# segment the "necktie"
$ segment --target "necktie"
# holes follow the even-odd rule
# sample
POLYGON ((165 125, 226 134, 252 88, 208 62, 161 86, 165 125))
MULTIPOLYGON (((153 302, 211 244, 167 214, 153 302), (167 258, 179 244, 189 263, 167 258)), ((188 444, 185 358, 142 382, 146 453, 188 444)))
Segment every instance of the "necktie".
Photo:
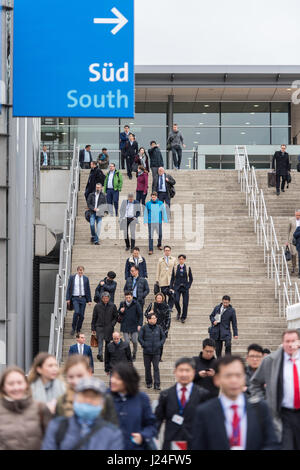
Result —
POLYGON ((79 277, 79 295, 82 296, 82 277, 79 277))
POLYGON ((163 182, 163 178, 161 174, 160 177, 159 190, 162 190, 163 182))
POLYGON ((184 407, 186 403, 187 399, 186 401, 186 397, 185 393, 187 390, 187 388, 186 387, 182 387, 181 390, 182 393, 181 398, 181 403, 182 407, 184 407))
POLYGON ((232 423, 232 435, 230 439, 230 447, 239 446, 241 445, 241 441, 240 424, 240 420, 239 416, 237 412, 238 405, 231 405, 231 409, 234 411, 232 423))
POLYGON ((294 408, 296 409, 300 409, 300 402, 299 383, 299 379, 297 367, 295 358, 294 360, 292 357, 291 360, 293 363, 293 372, 294 390, 294 408))

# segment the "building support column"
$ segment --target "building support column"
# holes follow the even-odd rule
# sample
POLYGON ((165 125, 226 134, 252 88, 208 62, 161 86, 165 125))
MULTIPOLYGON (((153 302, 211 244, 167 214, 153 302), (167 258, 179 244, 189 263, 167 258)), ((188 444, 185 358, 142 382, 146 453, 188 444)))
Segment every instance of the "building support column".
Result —
MULTIPOLYGON (((167 131, 166 142, 167 140, 169 135, 172 130, 173 126, 174 100, 174 96, 169 94, 168 99, 167 119, 167 131)), ((168 169, 172 168, 172 162, 171 151, 167 151, 166 158, 166 168, 168 169)))

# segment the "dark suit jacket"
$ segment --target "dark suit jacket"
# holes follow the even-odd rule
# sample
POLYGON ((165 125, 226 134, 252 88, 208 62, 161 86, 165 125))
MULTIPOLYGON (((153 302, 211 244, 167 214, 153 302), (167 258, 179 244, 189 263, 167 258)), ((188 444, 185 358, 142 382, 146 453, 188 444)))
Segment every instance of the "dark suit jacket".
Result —
MULTIPOLYGON (((166 178, 170 181, 166 182, 166 188, 169 199, 170 197, 170 187, 176 184, 176 182, 174 178, 170 175, 169 174, 165 174, 166 178)), ((157 173, 153 179, 152 187, 152 191, 159 192, 159 176, 157 173)))
POLYGON ((127 141, 125 145, 124 151, 124 155, 125 153, 126 157, 130 157, 133 159, 138 153, 138 143, 135 141, 133 141, 132 146, 130 142, 131 141, 127 141))
MULTIPOLYGON (((198 406, 195 415, 193 431, 192 450, 230 450, 229 441, 225 426, 225 415, 219 398, 214 398, 205 403, 198 406)), ((246 450, 279 450, 279 444, 276 436, 272 419, 267 403, 263 401, 253 404, 246 400, 247 426, 246 450)))
MULTIPOLYGON (((94 372, 94 365, 92 351, 91 347, 85 344, 84 345, 84 350, 83 355, 85 355, 89 357, 90 361, 90 366, 92 370, 93 374, 94 372)), ((79 354, 78 349, 78 344, 73 344, 75 345, 70 346, 69 353, 67 354, 71 355, 76 354, 74 355, 79 354)))
MULTIPOLYGON (((97 216, 102 217, 103 217, 105 213, 108 213, 108 208, 106 200, 106 196, 101 190, 98 200, 97 208, 99 209, 97 213, 97 216)), ((87 201, 87 205, 91 213, 92 213, 96 214, 93 209, 94 209, 95 205, 95 192, 93 192, 88 196, 87 201)))
POLYGON ((276 151, 273 157, 272 164, 272 169, 276 169, 276 174, 282 176, 287 176, 288 172, 290 171, 291 167, 289 160, 289 155, 286 151, 283 156, 281 151, 276 151))
POLYGON ((209 392, 194 384, 189 400, 184 407, 183 414, 184 421, 182 425, 178 425, 172 421, 173 414, 180 414, 180 410, 176 390, 176 384, 168 389, 161 392, 158 405, 155 411, 155 415, 157 420, 158 431, 165 420, 166 422, 163 449, 165 450, 170 449, 170 442, 175 440, 178 441, 188 441, 188 448, 190 448, 192 441, 192 434, 195 415, 195 408, 201 403, 210 398, 209 392))
POLYGON ((180 288, 184 290, 188 290, 191 287, 193 280, 192 272, 190 267, 188 267, 188 273, 185 264, 183 279, 180 275, 180 266, 179 264, 174 268, 173 268, 171 280, 170 287, 173 290, 179 290, 180 288))
POLYGON ((210 316, 210 320, 212 325, 210 332, 210 337, 215 340, 222 340, 231 339, 230 323, 232 325, 234 336, 238 336, 237 322, 235 310, 231 305, 224 311, 221 318, 221 322, 214 326, 213 323, 214 323, 216 314, 220 313, 220 311, 222 304, 216 306, 210 316))
MULTIPOLYGON (((66 301, 71 300, 72 296, 73 296, 74 282, 76 274, 75 275, 71 275, 69 278, 67 290, 66 295, 66 301)), ((90 287, 89 280, 84 274, 83 276, 84 286, 85 294, 87 302, 92 302, 90 287)))
MULTIPOLYGON (((85 149, 81 149, 79 153, 79 161, 80 163, 84 162, 85 153, 85 149)), ((90 155, 90 163, 92 160, 92 155, 91 151, 88 151, 88 152, 90 155)))
POLYGON ((126 143, 127 141, 128 143, 129 137, 129 133, 128 136, 125 132, 121 132, 123 133, 120 133, 120 150, 124 150, 126 143))
POLYGON ((88 181, 86 187, 85 191, 85 195, 86 199, 87 199, 90 193, 95 192, 97 183, 101 183, 102 187, 104 185, 105 177, 104 173, 98 168, 96 167, 97 168, 91 170, 90 173, 88 181))
MULTIPOLYGON (((126 211, 128 200, 123 200, 121 205, 120 212, 120 227, 122 230, 126 229, 126 224, 124 223, 125 219, 126 211)), ((140 203, 136 200, 133 201, 134 207, 134 217, 136 217, 136 220, 139 216, 140 218, 141 210, 140 203)))

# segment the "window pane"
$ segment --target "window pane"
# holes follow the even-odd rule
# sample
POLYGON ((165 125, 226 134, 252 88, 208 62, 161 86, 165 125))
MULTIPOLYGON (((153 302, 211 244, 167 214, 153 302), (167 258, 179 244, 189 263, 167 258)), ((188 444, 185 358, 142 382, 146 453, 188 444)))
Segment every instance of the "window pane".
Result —
POLYGON ((219 143, 219 128, 215 128, 183 127, 179 128, 183 136, 185 145, 187 149, 192 149, 198 145, 213 145, 211 144, 218 145, 219 143))
POLYGON ((289 128, 272 128, 272 144, 276 144, 280 145, 281 144, 286 144, 286 146, 289 142, 289 128))
POLYGON ((244 103, 221 103, 221 121, 222 125, 270 125, 269 103, 244 103))
POLYGON ((270 128, 222 128, 221 133, 221 143, 224 145, 233 145, 231 144, 240 145, 265 145, 270 144, 270 128))
POLYGON ((149 125, 166 126, 166 114, 162 113, 137 113, 134 119, 121 119, 121 125, 122 131, 125 124, 126 125, 128 124, 131 128, 131 126, 136 124, 145 125, 149 125))
POLYGON ((272 114, 271 117, 272 121, 272 125, 284 125, 288 126, 289 124, 289 104, 287 103, 271 103, 271 110, 272 114))

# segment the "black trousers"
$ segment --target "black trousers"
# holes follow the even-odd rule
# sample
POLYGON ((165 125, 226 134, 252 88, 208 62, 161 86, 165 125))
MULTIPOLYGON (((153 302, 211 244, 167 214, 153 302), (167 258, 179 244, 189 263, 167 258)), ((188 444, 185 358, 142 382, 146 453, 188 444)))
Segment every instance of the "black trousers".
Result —
POLYGON ((136 220, 132 218, 127 218, 125 224, 126 222, 126 227, 124 230, 124 236, 126 247, 133 249, 135 246, 135 238, 136 224, 136 220), (129 232, 130 229, 131 243, 130 241, 128 232, 129 232))
POLYGON ((224 340, 225 346, 225 354, 231 354, 231 338, 227 338, 229 339, 223 340, 215 340, 216 344, 216 355, 218 357, 216 358, 221 357, 222 353, 223 342, 224 340))
POLYGON ((286 176, 277 175, 276 173, 276 191, 279 192, 280 192, 280 179, 282 179, 281 184, 281 191, 284 190, 286 181, 286 176))
POLYGON ((132 178, 132 166, 134 162, 134 156, 130 156, 126 155, 126 162, 127 170, 127 174, 129 178, 132 178))
POLYGON ((152 377, 151 364, 153 364, 154 380, 154 386, 160 386, 160 375, 159 368, 160 354, 155 355, 151 354, 144 354, 145 377, 146 384, 148 385, 152 385, 153 381, 152 382, 152 377))
POLYGON ((184 320, 186 319, 188 311, 189 297, 189 291, 188 289, 184 291, 183 290, 179 290, 175 291, 175 305, 179 316, 181 315, 180 298, 181 295, 183 299, 183 306, 181 319, 184 320))
POLYGON ((286 408, 282 408, 281 410, 282 426, 283 424, 282 435, 282 450, 300 450, 300 410, 294 411, 286 408))
POLYGON ((170 292, 170 290, 169 286, 163 286, 162 288, 161 286, 161 291, 164 295, 167 302, 167 295, 168 297, 168 305, 170 308, 172 310, 174 306, 174 297, 173 293, 170 292))

